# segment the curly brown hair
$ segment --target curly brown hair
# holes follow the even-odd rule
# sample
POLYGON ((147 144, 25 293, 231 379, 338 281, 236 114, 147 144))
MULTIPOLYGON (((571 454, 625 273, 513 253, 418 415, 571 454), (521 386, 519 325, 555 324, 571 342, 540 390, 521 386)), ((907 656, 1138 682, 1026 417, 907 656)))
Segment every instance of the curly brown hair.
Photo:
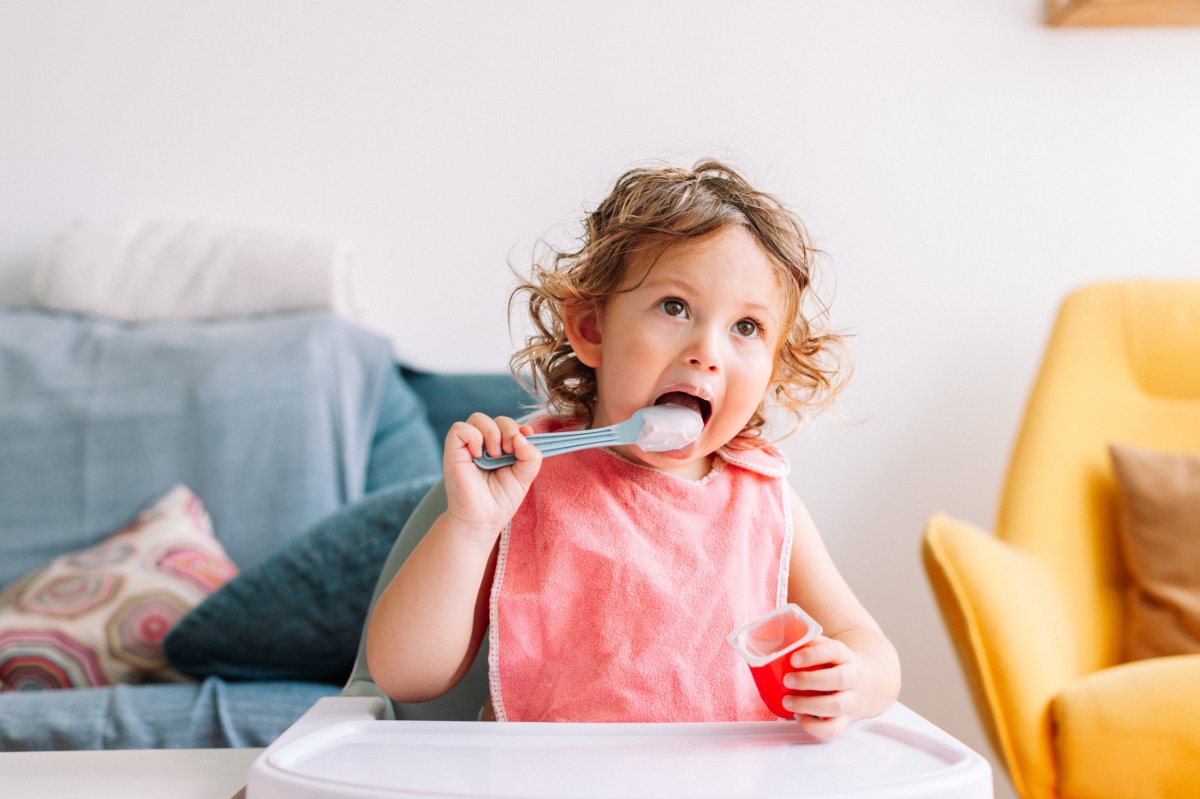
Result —
POLYGON ((595 372, 576 358, 567 338, 563 316, 564 306, 587 302, 598 310, 619 290, 633 255, 663 249, 677 241, 702 237, 729 226, 739 226, 751 233, 773 266, 785 299, 786 332, 779 343, 774 371, 766 398, 735 441, 740 446, 762 446, 765 401, 772 397, 800 423, 807 413, 816 413, 831 404, 850 375, 844 337, 828 329, 828 306, 813 291, 816 251, 801 221, 774 196, 757 190, 729 166, 715 160, 700 161, 691 170, 669 166, 635 168, 624 173, 596 210, 586 217, 579 248, 569 251, 553 250, 550 264, 534 263, 531 273, 512 293, 508 311, 522 294, 528 294, 528 309, 535 331, 509 361, 513 372, 534 394, 545 397, 550 414, 591 424, 596 388, 595 372))

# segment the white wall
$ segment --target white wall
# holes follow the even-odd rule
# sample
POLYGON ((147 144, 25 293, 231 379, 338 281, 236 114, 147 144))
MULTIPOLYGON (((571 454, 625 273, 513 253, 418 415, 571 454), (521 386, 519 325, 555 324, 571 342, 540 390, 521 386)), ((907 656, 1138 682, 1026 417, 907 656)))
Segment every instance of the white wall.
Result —
POLYGON ((79 214, 148 215, 247 225, 349 240, 358 248, 360 289, 372 322, 421 365, 455 370, 504 368, 511 345, 503 307, 512 281, 505 261, 525 264, 532 244, 599 200, 619 171, 652 158, 688 163, 704 153, 730 158, 806 217, 836 276, 835 323, 857 333, 857 374, 842 405, 860 424, 823 423, 787 443, 795 480, 847 575, 896 641, 905 665, 904 701, 972 745, 986 750, 919 562, 918 543, 924 517, 941 509, 989 527, 1009 448, 1055 307, 1066 290, 1088 281, 1112 277, 1198 275, 1200 266, 1200 29, 1053 30, 1041 25, 1039 0, 808 2, 431 2, 180 0, 2 0, 0 15, 0 295, 19 302, 36 249, 79 214))

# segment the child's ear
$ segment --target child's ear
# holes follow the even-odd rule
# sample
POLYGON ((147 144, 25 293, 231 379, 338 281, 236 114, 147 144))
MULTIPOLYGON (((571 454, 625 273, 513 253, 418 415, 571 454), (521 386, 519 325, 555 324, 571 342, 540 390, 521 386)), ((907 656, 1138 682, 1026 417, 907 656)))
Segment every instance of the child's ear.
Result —
POLYGON ((574 352, 581 363, 592 368, 599 367, 601 359, 601 335, 598 309, 595 303, 584 301, 572 301, 564 304, 563 313, 565 332, 574 352))

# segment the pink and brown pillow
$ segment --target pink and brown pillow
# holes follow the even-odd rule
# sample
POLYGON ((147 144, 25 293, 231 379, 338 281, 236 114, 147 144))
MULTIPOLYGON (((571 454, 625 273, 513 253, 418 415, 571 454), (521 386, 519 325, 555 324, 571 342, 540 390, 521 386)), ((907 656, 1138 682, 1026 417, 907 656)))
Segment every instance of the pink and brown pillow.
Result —
POLYGON ((94 546, 59 557, 16 581, 0 595, 0 690, 18 690, 79 687, 182 679, 168 665, 161 644, 166 632, 193 607, 236 575, 237 569, 213 534, 211 521, 200 499, 184 486, 177 486, 122 530, 94 546))

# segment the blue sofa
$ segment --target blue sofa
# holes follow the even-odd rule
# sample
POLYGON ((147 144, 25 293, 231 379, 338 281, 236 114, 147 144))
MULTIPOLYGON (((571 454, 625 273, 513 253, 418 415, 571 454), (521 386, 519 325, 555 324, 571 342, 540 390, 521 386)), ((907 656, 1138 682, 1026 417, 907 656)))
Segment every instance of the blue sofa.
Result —
POLYGON ((441 442, 450 424, 475 410, 516 415, 531 401, 508 374, 422 374, 394 363, 388 341, 326 312, 293 312, 207 322, 168 322, 134 325, 26 309, 0 309, 0 611, 12 603, 21 579, 49 561, 107 538, 172 485, 185 484, 204 502, 217 538, 240 573, 187 612, 162 642, 174 676, 170 681, 47 690, 0 690, 0 750, 264 746, 322 697, 337 694, 353 667, 361 627, 379 569, 409 514, 439 475, 441 442))

